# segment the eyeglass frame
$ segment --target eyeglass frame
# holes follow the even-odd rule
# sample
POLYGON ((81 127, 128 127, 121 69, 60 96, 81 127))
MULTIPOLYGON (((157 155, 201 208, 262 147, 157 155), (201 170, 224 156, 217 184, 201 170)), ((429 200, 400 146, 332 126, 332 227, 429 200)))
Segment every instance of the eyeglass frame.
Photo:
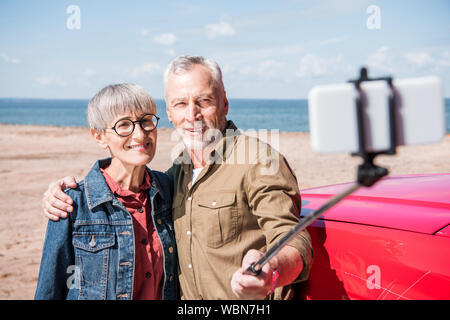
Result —
POLYGON ((133 134, 134 131, 136 126, 135 124, 138 123, 141 128, 145 133, 149 133, 155 130, 156 129, 160 119, 161 118, 152 113, 147 113, 141 116, 139 120, 136 120, 134 121, 130 119, 121 119, 116 122, 113 127, 105 129, 113 129, 119 137, 127 137, 133 134), (122 135, 118 133, 116 129, 116 125, 121 121, 124 121, 122 120, 127 120, 131 122, 133 124, 133 128, 131 132, 130 133, 126 135, 122 135), (156 123, 154 128, 150 130, 145 130, 142 125, 142 121, 144 117, 148 116, 149 115, 154 116, 156 119, 156 123))

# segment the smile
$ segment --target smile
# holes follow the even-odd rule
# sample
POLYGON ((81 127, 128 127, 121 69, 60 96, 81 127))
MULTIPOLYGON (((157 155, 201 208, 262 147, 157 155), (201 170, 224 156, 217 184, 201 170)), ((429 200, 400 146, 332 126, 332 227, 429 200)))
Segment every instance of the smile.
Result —
POLYGON ((145 150, 145 148, 149 146, 150 143, 149 142, 144 144, 131 145, 127 147, 128 149, 137 150, 145 150))
POLYGON ((201 127, 199 128, 188 128, 184 129, 186 133, 187 132, 190 135, 199 135, 203 134, 203 129, 205 129, 201 127))

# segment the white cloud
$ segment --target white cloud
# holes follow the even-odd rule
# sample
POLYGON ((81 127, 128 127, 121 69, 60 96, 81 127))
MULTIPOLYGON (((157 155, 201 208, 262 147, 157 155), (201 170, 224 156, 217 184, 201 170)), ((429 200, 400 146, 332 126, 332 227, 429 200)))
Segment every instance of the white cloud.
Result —
POLYGON ((175 34, 171 33, 165 33, 157 35, 153 38, 153 40, 154 42, 162 45, 169 46, 174 44, 178 39, 175 34))
POLYGON ((375 1, 371 0, 361 0, 357 1, 351 0, 324 0, 322 1, 308 1, 311 5, 306 7, 301 11, 301 15, 310 19, 322 19, 332 17, 334 18, 339 17, 346 16, 350 14, 360 12, 364 12, 367 7, 375 1))
POLYGON ((285 75, 284 68, 284 64, 274 60, 266 60, 259 63, 257 71, 259 76, 263 77, 264 78, 280 78, 284 73, 285 75))
POLYGON ((231 64, 224 64, 221 68, 223 74, 227 74, 235 72, 235 67, 231 64))
POLYGON ((141 36, 145 37, 148 36, 149 32, 149 30, 145 28, 142 28, 140 31, 141 36))
POLYGON ((205 25, 205 27, 207 34, 209 38, 213 39, 219 36, 232 36, 236 34, 235 30, 229 23, 225 22, 221 22, 216 24, 211 24, 205 25))
POLYGON ((85 70, 83 74, 86 78, 90 78, 96 75, 97 73, 94 69, 89 68, 85 69, 85 70))
POLYGON ((433 60, 429 54, 425 52, 408 52, 410 53, 405 53, 404 56, 409 63, 415 65, 413 66, 422 67, 429 65, 433 62, 433 60))
POLYGON ((262 81, 289 82, 292 75, 289 71, 285 62, 281 62, 277 60, 273 59, 267 59, 254 63, 250 62, 243 64, 234 64, 228 63, 224 64, 222 68, 222 72, 229 78, 240 79, 243 77, 247 79, 246 81, 257 82, 262 81))
POLYGON ((428 73, 433 73, 440 72, 441 67, 442 68, 450 67, 450 51, 446 50, 441 50, 432 47, 419 49, 414 51, 410 51, 396 52, 387 46, 383 46, 374 52, 368 55, 366 60, 369 70, 373 68, 374 73, 388 73, 403 76, 422 76, 428 73))
POLYGON ((390 52, 390 48, 387 46, 383 46, 373 53, 369 54, 368 58, 366 59, 367 63, 370 68, 379 69, 377 70, 392 72, 393 68, 391 64, 391 60, 392 58, 390 52))
POLYGON ((131 73, 132 77, 148 76, 152 76, 161 75, 162 73, 162 68, 160 64, 156 63, 145 63, 140 66, 133 69, 131 73))
POLYGON ((0 53, 0 58, 4 60, 7 63, 17 64, 21 63, 21 60, 18 58, 13 58, 8 55, 4 53, 0 53))
POLYGON ((44 75, 36 78, 35 81, 39 86, 51 86, 66 87, 67 85, 67 83, 65 81, 65 80, 58 76, 52 75, 44 75))
POLYGON ((249 75, 253 73, 253 68, 251 66, 247 65, 239 69, 239 74, 244 75, 249 75))
POLYGON ((305 51, 304 46, 299 44, 291 44, 289 45, 273 47, 255 47, 251 49, 247 50, 243 50, 223 51, 219 52, 215 55, 216 59, 237 65, 241 65, 246 64, 253 63, 256 61, 272 60, 281 58, 283 59, 290 56, 296 57, 305 51))
POLYGON ((91 68, 86 68, 82 74, 83 75, 78 78, 78 83, 83 86, 88 86, 92 85, 91 82, 92 78, 96 75, 97 75, 97 71, 91 68))
POLYGON ((171 48, 166 51, 169 56, 174 57, 175 57, 175 50, 171 48))
POLYGON ((328 39, 315 41, 311 43, 311 45, 320 46, 324 46, 328 45, 333 44, 333 45, 347 40, 347 36, 340 36, 338 37, 330 38, 328 39))
POLYGON ((301 58, 300 63, 299 69, 297 73, 298 77, 306 77, 313 76, 311 77, 322 76, 332 74, 336 72, 342 61, 342 57, 340 56, 328 58, 319 57, 311 54, 307 54, 301 58))
POLYGON ((438 66, 445 67, 450 67, 450 51, 447 51, 443 53, 441 58, 440 59, 438 63, 438 66))

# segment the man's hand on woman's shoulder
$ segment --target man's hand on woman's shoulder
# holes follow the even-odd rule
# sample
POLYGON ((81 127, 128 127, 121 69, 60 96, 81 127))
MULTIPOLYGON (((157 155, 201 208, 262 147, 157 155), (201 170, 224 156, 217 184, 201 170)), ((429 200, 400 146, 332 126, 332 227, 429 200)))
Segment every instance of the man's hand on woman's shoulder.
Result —
POLYGON ((45 192, 43 196, 42 202, 42 206, 44 214, 49 220, 57 221, 61 218, 66 218, 69 213, 73 211, 72 205, 73 201, 70 196, 69 196, 62 191, 68 188, 73 188, 77 187, 77 182, 73 176, 66 176, 64 178, 51 183, 50 183, 48 188, 45 192))

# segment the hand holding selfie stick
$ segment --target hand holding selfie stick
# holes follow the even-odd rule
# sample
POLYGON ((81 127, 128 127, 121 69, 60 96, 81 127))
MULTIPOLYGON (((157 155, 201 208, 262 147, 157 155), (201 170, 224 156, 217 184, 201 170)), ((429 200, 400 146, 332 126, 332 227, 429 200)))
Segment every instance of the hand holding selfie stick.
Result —
POLYGON ((392 155, 396 153, 396 142, 395 99, 394 91, 391 77, 377 78, 368 78, 366 68, 361 68, 359 79, 348 81, 354 84, 359 94, 356 101, 358 132, 359 151, 351 155, 361 156, 364 161, 358 168, 357 177, 357 182, 343 192, 335 196, 313 213, 305 217, 272 247, 257 261, 248 268, 245 273, 248 274, 258 275, 261 271, 262 267, 299 233, 311 224, 323 214, 327 210, 334 206, 344 198, 354 192, 362 186, 369 187, 388 174, 388 169, 377 166, 373 163, 375 157, 380 154, 388 154, 392 155), (386 80, 391 90, 391 94, 389 97, 389 104, 390 148, 387 150, 376 152, 367 152, 365 134, 363 116, 364 111, 363 106, 362 92, 360 86, 361 82, 366 81, 377 81, 379 80, 386 80))

